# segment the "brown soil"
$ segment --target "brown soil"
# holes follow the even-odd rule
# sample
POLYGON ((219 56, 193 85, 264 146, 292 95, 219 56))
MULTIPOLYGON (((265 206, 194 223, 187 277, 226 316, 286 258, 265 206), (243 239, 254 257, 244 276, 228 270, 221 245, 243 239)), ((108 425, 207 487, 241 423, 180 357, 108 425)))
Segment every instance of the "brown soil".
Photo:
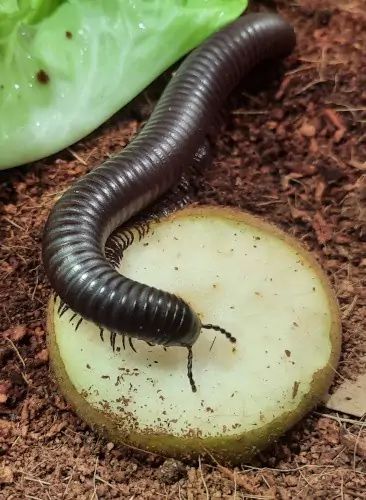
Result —
MULTIPOLYGON (((129 141, 148 112, 150 104, 141 96, 132 106, 117 115, 94 134, 67 151, 32 165, 0 173, 1 252, 0 257, 0 366, 0 499, 119 499, 292 498, 366 498, 366 434, 360 421, 348 422, 343 415, 327 414, 321 409, 312 413, 273 447, 259 457, 254 467, 244 466, 235 472, 218 465, 165 463, 163 458, 115 446, 97 437, 72 413, 60 395, 49 369, 45 338, 45 308, 50 291, 41 265, 40 240, 44 221, 57 196, 75 180, 129 141)), ((228 106, 213 165, 192 180, 198 201, 238 206, 277 224, 301 240, 317 257, 329 274, 339 299, 343 315, 344 341, 336 382, 352 377, 364 369, 366 300, 366 89, 366 18, 364 0, 338 1, 300 0, 276 4, 280 11, 295 25, 298 35, 298 50, 288 59, 282 78, 259 78, 249 89, 236 91, 228 106)))

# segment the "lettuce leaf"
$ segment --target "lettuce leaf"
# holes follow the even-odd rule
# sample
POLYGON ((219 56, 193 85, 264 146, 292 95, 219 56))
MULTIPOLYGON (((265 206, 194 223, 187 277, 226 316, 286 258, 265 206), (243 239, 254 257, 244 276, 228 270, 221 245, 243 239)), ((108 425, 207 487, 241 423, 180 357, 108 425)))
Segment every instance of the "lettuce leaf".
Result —
POLYGON ((59 151, 86 136, 132 99, 168 67, 214 32, 240 15, 247 7, 247 0, 0 0, 0 170, 37 160, 59 151))

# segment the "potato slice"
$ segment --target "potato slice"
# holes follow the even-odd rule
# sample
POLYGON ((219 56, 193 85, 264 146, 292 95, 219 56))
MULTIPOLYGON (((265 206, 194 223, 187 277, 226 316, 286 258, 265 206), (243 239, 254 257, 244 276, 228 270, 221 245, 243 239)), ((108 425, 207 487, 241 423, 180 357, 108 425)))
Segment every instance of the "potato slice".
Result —
POLYGON ((234 346, 219 332, 203 330, 193 349, 193 373, 198 390, 193 394, 187 376, 187 350, 179 347, 164 349, 160 346, 150 346, 142 341, 134 341, 135 353, 127 341, 124 349, 121 336, 117 336, 116 351, 112 351, 106 331, 104 343, 100 339, 98 327, 84 320, 75 333, 76 317, 70 324, 71 310, 59 318, 56 302, 50 301, 48 320, 51 361, 62 391, 80 416, 94 428, 105 433, 111 440, 169 456, 184 458, 209 454, 231 463, 247 460, 282 434, 319 402, 330 385, 339 356, 341 333, 338 306, 325 275, 313 258, 295 241, 274 227, 238 210, 205 206, 184 209, 151 224, 150 232, 139 242, 137 237, 124 254, 120 270, 126 276, 180 295, 199 313, 203 323, 218 324, 233 334, 238 341, 234 346))

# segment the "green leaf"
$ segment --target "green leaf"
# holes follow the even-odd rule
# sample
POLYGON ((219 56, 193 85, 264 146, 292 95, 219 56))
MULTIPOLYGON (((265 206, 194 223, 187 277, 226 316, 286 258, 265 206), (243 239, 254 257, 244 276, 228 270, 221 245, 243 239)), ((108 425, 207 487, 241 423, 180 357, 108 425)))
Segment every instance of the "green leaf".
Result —
POLYGON ((132 99, 168 67, 214 32, 240 15, 247 6, 246 0, 19 0, 2 0, 0 7, 0 170, 39 159, 59 151, 86 136, 132 99))

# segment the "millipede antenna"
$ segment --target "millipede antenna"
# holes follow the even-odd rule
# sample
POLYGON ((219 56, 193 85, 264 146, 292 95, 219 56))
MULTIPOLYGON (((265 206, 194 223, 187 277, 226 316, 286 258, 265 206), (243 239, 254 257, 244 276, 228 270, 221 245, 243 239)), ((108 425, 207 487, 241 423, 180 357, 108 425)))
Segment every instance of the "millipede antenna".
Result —
POLYGON ((203 329, 207 329, 217 331, 223 334, 230 342, 235 343, 236 343, 236 338, 229 332, 223 328, 217 325, 209 324, 204 324, 200 326, 203 329))

